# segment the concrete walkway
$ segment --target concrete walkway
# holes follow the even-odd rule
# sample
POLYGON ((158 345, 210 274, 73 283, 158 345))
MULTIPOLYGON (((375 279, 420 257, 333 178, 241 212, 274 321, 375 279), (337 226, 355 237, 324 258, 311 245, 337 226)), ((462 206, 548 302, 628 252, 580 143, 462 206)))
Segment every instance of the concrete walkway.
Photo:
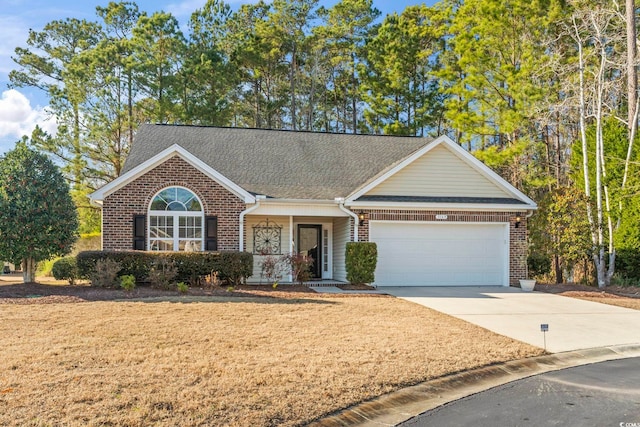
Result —
POLYGON ((545 346, 540 324, 549 324, 549 330, 546 335, 546 350, 553 353, 591 348, 640 343, 640 311, 541 292, 524 292, 520 288, 504 287, 380 287, 379 291, 416 303, 461 319, 497 333, 540 347, 545 346))

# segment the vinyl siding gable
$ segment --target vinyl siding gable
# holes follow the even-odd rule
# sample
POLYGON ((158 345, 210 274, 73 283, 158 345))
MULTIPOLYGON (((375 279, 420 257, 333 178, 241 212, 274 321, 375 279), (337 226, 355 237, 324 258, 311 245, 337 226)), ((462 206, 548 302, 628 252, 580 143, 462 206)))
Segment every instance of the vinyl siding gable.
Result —
POLYGON ((452 151, 443 144, 429 151, 369 191, 365 195, 378 196, 440 196, 463 197, 512 197, 452 151))

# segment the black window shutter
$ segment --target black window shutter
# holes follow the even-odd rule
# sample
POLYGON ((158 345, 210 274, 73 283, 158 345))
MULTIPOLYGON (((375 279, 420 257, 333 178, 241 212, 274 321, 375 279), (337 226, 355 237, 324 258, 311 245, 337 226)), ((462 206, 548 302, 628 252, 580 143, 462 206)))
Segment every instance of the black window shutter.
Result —
POLYGON ((205 219, 205 251, 218 251, 217 238, 217 216, 206 216, 205 219))
POLYGON ((133 240, 133 250, 145 250, 146 242, 145 243, 146 221, 146 215, 134 215, 133 240))

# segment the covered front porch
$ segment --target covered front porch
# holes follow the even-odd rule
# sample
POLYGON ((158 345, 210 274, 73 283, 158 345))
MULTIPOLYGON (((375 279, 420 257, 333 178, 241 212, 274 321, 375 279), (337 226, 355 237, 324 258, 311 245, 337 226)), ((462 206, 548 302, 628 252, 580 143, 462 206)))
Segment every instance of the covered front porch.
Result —
MULTIPOLYGON (((346 243, 353 240, 353 214, 334 203, 330 205, 304 204, 299 203, 295 206, 280 204, 269 204, 265 203, 244 215, 243 246, 244 250, 254 255, 254 268, 252 277, 248 279, 248 283, 267 283, 269 278, 265 277, 264 262, 273 262, 292 254, 298 254, 314 259, 311 267, 312 277, 311 282, 314 286, 333 285, 346 281, 345 255, 346 243)), ((280 283, 293 281, 290 272, 284 272, 279 279, 280 283)))

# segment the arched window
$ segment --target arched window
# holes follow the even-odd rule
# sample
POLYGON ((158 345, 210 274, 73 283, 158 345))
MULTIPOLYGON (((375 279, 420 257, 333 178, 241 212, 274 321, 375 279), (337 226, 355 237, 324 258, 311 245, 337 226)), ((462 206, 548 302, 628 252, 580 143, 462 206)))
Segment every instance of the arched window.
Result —
POLYGON ((203 249, 203 227, 204 219, 202 205, 200 201, 194 193, 182 187, 168 187, 156 194, 151 203, 148 214, 149 222, 149 240, 148 249, 154 251, 199 251, 203 249))

